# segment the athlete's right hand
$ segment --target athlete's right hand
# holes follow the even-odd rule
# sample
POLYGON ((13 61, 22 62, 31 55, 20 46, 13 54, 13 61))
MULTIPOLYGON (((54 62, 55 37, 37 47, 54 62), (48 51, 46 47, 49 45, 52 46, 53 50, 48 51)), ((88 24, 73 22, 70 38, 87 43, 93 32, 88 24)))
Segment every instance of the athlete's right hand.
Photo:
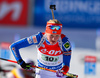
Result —
POLYGON ((28 63, 26 63, 21 59, 17 61, 20 66, 24 69, 27 70, 31 70, 31 65, 28 63))

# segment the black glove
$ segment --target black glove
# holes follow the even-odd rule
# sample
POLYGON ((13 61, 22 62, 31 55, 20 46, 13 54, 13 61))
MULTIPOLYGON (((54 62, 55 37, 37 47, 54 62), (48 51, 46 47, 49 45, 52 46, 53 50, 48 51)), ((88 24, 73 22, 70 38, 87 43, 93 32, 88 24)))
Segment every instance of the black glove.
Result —
POLYGON ((31 66, 32 67, 29 63, 26 63, 21 59, 17 61, 18 63, 23 69, 27 70, 31 70, 31 66))

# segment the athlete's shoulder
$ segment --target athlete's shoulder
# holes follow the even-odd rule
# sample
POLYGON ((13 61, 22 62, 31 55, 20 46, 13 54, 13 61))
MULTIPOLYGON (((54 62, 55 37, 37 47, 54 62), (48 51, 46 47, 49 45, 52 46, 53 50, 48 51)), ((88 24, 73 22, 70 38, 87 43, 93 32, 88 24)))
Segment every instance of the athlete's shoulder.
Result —
POLYGON ((45 32, 41 32, 43 36, 45 33, 45 32))
POLYGON ((42 32, 38 32, 39 33, 37 34, 42 36, 46 33, 42 32))
POLYGON ((63 43, 62 46, 63 50, 66 52, 67 51, 71 51, 71 44, 69 38, 63 34, 61 34, 61 38, 63 43))
POLYGON ((43 36, 43 33, 42 32, 38 32, 38 33, 27 38, 28 42, 34 44, 38 44, 43 36))
POLYGON ((45 33, 46 32, 38 32, 36 35, 40 37, 41 39, 45 33))
POLYGON ((61 34, 61 39, 64 39, 62 38, 67 37, 63 34, 61 34))
POLYGON ((61 35, 62 42, 64 42, 68 41, 68 37, 66 35, 62 34, 61 35))

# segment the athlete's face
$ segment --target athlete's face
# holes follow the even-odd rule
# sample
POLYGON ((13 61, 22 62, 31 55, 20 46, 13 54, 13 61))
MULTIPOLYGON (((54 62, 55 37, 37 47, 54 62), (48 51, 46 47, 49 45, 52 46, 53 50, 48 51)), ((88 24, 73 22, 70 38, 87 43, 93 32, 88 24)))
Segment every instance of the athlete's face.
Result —
POLYGON ((51 45, 52 43, 52 45, 55 44, 57 42, 60 36, 61 35, 57 35, 45 33, 47 34, 47 38, 51 45))

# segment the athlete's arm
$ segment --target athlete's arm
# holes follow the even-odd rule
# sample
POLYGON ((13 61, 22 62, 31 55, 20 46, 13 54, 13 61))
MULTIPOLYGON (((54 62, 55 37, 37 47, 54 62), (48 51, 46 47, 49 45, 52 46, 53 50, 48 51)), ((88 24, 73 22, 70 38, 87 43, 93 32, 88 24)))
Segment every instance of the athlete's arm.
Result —
POLYGON ((63 53, 63 63, 64 67, 62 69, 66 71, 66 73, 68 72, 70 65, 71 53, 71 46, 70 42, 67 37, 65 37, 62 39, 63 45, 62 43, 63 53), (68 70, 66 70, 66 69, 67 69, 68 70))
POLYGON ((38 33, 38 34, 25 38, 22 39, 18 41, 11 44, 10 48, 16 60, 18 61, 23 58, 21 56, 19 50, 19 49, 24 48, 30 46, 34 44, 38 44, 40 41, 42 37, 43 36, 41 32, 38 33))

